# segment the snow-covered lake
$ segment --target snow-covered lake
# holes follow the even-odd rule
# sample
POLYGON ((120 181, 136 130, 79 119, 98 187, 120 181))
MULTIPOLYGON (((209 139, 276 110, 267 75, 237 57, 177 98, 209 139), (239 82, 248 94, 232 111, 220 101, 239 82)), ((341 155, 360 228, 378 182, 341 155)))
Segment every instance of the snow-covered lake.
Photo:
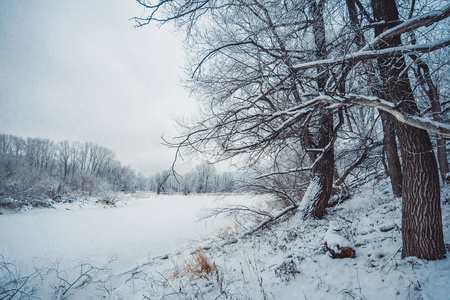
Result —
POLYGON ((89 261, 97 265, 107 265, 115 271, 130 268, 137 263, 153 257, 164 255, 179 248, 188 247, 203 239, 216 234, 225 226, 232 225, 232 220, 221 217, 198 221, 199 217, 204 209, 213 208, 225 203, 238 203, 242 204, 254 202, 251 197, 242 195, 223 197, 204 195, 185 196, 181 195, 162 195, 158 196, 149 194, 148 197, 139 199, 129 198, 118 203, 117 207, 112 208, 90 203, 57 205, 55 209, 36 209, 19 213, 0 215, 0 253, 6 261, 21 265, 22 271, 31 272, 35 264, 58 261, 61 268, 73 268, 81 261, 89 261))

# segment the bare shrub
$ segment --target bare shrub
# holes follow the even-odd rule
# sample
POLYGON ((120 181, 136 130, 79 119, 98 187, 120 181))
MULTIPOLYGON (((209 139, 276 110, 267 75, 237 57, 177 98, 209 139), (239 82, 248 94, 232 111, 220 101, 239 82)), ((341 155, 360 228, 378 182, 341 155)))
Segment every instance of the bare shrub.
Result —
POLYGON ((99 198, 99 202, 103 204, 107 205, 111 207, 115 207, 118 200, 119 193, 115 190, 108 184, 104 183, 100 185, 97 197, 99 198))
POLYGON ((289 282, 290 279, 300 273, 298 269, 297 264, 291 259, 286 261, 285 261, 275 269, 275 275, 280 278, 283 282, 289 282))
POLYGON ((13 263, 6 261, 2 255, 0 255, 0 299, 12 299, 16 297, 19 299, 31 298, 31 294, 32 290, 29 284, 30 280, 37 275, 37 271, 31 274, 27 275, 21 275, 20 268, 13 263))

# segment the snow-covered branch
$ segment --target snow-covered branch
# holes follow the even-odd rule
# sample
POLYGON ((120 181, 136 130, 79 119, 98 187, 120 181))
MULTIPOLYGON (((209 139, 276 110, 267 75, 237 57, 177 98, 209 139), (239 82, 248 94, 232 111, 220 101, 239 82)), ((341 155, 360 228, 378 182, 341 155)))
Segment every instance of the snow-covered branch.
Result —
POLYGON ((336 65, 381 57, 389 56, 393 54, 408 54, 414 52, 431 52, 450 45, 450 36, 434 42, 418 45, 412 45, 388 48, 381 50, 373 50, 380 44, 393 37, 420 27, 429 26, 450 16, 450 4, 449 4, 440 9, 408 20, 384 32, 375 38, 360 50, 358 52, 352 53, 341 58, 327 59, 298 64, 294 66, 294 70, 298 71, 311 68, 324 67, 332 65, 336 65))
POLYGON ((405 124, 418 128, 433 132, 442 135, 446 136, 450 136, 450 124, 439 122, 434 121, 428 118, 407 114, 400 111, 396 108, 394 104, 385 100, 381 99, 377 97, 352 94, 346 96, 349 102, 356 104, 376 108, 385 111, 395 117, 399 121, 405 124))
POLYGON ((425 26, 429 26, 446 18, 450 16, 450 4, 447 5, 438 10, 433 11, 420 16, 415 17, 408 20, 386 31, 379 35, 360 50, 363 51, 373 49, 377 46, 394 37, 406 32, 425 26))
POLYGON ((396 108, 395 104, 375 96, 371 96, 352 94, 347 94, 346 97, 321 95, 315 98, 316 99, 326 103, 334 104, 347 105, 355 104, 380 109, 394 116, 398 121, 411 126, 446 136, 450 136, 450 124, 435 121, 425 117, 416 116, 401 112, 400 110, 396 108))
POLYGON ((322 95, 317 97, 319 99, 324 102, 335 103, 340 103, 343 105, 354 104, 376 108, 384 111, 392 115, 399 121, 405 124, 439 134, 445 136, 450 136, 450 124, 435 121, 429 118, 412 115, 402 112, 396 108, 395 104, 375 96, 369 96, 353 94, 347 94, 344 98, 327 96, 322 95))
MULTIPOLYGON (((394 116, 399 121, 405 124, 439 134, 445 136, 450 136, 450 124, 435 121, 429 118, 412 115, 401 112, 400 110, 396 108, 395 104, 375 96, 371 96, 352 94, 348 94, 344 97, 336 96, 320 95, 309 101, 307 103, 315 106, 319 103, 327 103, 332 104, 324 108, 329 109, 335 109, 340 106, 355 104, 380 109, 394 116)), ((287 114, 296 116, 295 110, 291 109, 290 110, 281 112, 278 114, 287 114)), ((296 108, 301 112, 302 112, 307 108, 303 105, 296 108)), ((290 170, 286 173, 296 172, 300 170, 290 170)), ((277 131, 282 130, 284 127, 278 127, 277 131)), ((295 117, 292 117, 293 120, 289 119, 292 123, 295 117)), ((264 174, 259 177, 266 177, 264 174)))
POLYGON ((352 63, 364 60, 392 56, 392 55, 407 54, 418 52, 428 53, 445 47, 450 45, 450 36, 444 38, 434 42, 421 44, 417 45, 412 45, 388 48, 380 50, 373 50, 359 51, 345 56, 341 58, 335 59, 330 59, 318 60, 310 62, 298 64, 294 66, 295 71, 319 67, 324 67, 348 63, 352 63))

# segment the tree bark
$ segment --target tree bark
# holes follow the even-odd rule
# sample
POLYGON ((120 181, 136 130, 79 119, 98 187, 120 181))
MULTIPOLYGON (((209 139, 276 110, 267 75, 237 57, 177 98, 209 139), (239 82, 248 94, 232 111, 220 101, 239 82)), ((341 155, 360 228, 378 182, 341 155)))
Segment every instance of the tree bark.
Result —
MULTIPOLYGON (((402 257, 414 256, 429 260, 444 259, 445 251, 443 236, 440 201, 440 190, 438 169, 431 142, 427 131, 410 126, 396 121, 395 126, 401 146, 403 175, 402 220, 402 232, 403 242, 402 257)), ((400 56, 394 56, 390 58, 381 58, 377 60, 381 78, 384 82, 385 94, 391 97, 386 99, 395 103, 402 112, 410 114, 418 114, 417 104, 413 100, 413 94, 407 74, 404 59, 400 56)), ((379 22, 383 20, 387 23, 398 20, 398 13, 395 0, 372 0, 371 3, 375 20, 379 22)), ((379 47, 394 47, 401 44, 400 36, 395 36, 379 47)), ((390 28, 390 26, 381 24, 375 28, 375 36, 379 35, 390 28)))
POLYGON ((312 183, 317 184, 321 187, 314 196, 312 203, 311 210, 307 213, 316 218, 322 219, 327 205, 332 193, 333 180, 334 164, 334 147, 331 145, 333 132, 333 115, 325 112, 321 117, 319 123, 321 126, 318 132, 319 139, 318 148, 325 150, 322 156, 316 163, 312 170, 312 183))

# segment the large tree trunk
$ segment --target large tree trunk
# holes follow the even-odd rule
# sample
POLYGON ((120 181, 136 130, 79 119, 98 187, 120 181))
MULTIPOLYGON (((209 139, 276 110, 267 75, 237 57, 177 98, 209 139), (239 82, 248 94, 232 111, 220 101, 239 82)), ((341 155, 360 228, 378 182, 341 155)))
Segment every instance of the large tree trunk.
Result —
MULTIPOLYGON (((402 232, 403 242, 402 257, 414 256, 430 260, 442 259, 445 254, 442 225, 439 178, 437 165, 429 135, 425 130, 415 128, 396 121, 395 126, 401 146, 403 175, 402 224, 402 232)), ((413 94, 405 67, 405 60, 399 56, 394 57, 377 59, 380 73, 386 89, 385 94, 390 96, 387 100, 394 102, 402 112, 410 114, 418 114, 418 108, 413 99, 413 94)), ((389 21, 398 21, 398 13, 395 0, 371 0, 374 17, 376 21, 386 21, 385 25, 376 26, 375 33, 377 35, 390 28, 389 21)), ((385 43, 382 47, 389 47, 401 45, 400 36, 397 36, 385 43)))
POLYGON ((440 190, 437 163, 435 159, 431 142, 426 131, 422 130, 415 130, 409 126, 398 123, 397 128, 402 146, 403 166, 404 173, 403 190, 402 215, 402 228, 403 246, 402 257, 415 256, 430 260, 440 259, 444 258, 445 252, 443 237, 441 213, 440 200, 440 190))
MULTIPOLYGON (((314 134, 315 143, 307 142, 314 145, 316 149, 323 151, 321 155, 314 151, 309 154, 315 163, 312 169, 312 178, 309 186, 302 200, 302 204, 300 207, 303 211, 304 216, 312 216, 319 219, 323 218, 327 204, 331 196, 333 180, 334 164, 334 147, 331 143, 333 138, 333 115, 325 111, 319 113, 319 118, 318 123, 320 127, 314 134)), ((326 49, 325 28, 323 14, 325 0, 309 0, 309 8, 313 18, 313 31, 315 42, 315 53, 317 59, 322 59, 326 57, 326 49)), ((321 68, 318 68, 317 84, 319 91, 323 91, 326 83, 327 77, 321 68)))

